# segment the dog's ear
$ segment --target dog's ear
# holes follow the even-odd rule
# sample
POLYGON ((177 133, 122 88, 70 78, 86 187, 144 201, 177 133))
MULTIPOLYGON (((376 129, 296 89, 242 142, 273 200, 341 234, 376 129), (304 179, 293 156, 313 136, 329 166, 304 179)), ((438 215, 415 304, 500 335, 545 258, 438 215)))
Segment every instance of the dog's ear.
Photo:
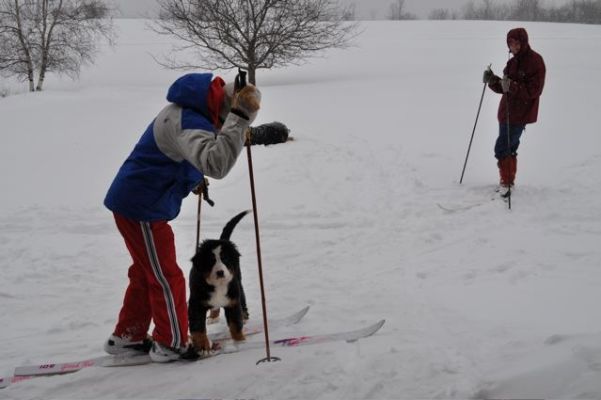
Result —
POLYGON ((228 241, 228 244, 230 248, 231 253, 236 257, 241 257, 241 255, 235 243, 228 241))
POLYGON ((221 247, 222 245, 222 252, 221 257, 225 264, 231 263, 238 263, 241 256, 236 246, 233 242, 229 241, 223 241, 221 247))
POLYGON ((206 239, 199 245, 194 256, 192 257, 191 261, 194 263, 198 262, 200 263, 208 252, 210 252, 212 240, 206 239))
POLYGON ((198 250, 197 248, 197 251, 191 259, 192 264, 195 265, 199 263, 202 257, 202 252, 200 248, 200 246, 198 250))
POLYGON ((200 253, 201 253, 204 242, 200 244, 199 244, 196 249, 194 256, 189 260, 193 263, 195 263, 198 259, 200 253))

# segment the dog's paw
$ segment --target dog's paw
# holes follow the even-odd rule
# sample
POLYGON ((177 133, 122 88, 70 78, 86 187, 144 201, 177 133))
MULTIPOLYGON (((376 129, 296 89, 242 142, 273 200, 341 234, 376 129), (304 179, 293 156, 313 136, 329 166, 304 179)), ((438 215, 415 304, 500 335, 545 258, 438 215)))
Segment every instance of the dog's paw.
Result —
POLYGON ((209 324, 209 325, 218 323, 220 320, 220 309, 219 308, 215 309, 211 309, 207 318, 207 324, 209 324))
POLYGON ((206 333, 207 332, 193 332, 191 335, 193 345, 195 350, 199 352, 207 352, 212 350, 212 344, 206 333))
POLYGON ((231 336, 234 341, 243 341, 246 339, 244 334, 242 330, 240 330, 230 327, 230 332, 231 336))
POLYGON ((210 350, 204 351, 198 351, 197 354, 198 354, 200 359, 204 359, 212 357, 221 353, 223 349, 222 343, 218 342, 213 342, 211 347, 210 350))

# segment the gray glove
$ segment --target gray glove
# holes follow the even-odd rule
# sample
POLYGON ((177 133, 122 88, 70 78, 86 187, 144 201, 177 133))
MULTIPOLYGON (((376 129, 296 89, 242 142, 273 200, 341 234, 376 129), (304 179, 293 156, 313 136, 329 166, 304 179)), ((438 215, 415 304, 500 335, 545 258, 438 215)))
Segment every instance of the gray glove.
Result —
POLYGON ((488 84, 495 76, 495 75, 489 66, 484 72, 483 75, 483 83, 484 83, 488 84))
POLYGON ((511 81, 507 75, 505 75, 501 81, 501 85, 502 87, 503 93, 508 93, 510 89, 511 83, 511 81))

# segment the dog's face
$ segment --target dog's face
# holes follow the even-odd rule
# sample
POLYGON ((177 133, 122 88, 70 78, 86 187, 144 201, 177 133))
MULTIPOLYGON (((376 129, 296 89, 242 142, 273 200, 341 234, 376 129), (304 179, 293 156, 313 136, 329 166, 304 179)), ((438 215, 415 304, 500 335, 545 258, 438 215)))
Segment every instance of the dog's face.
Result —
POLYGON ((234 273, 231 269, 222 259, 222 246, 217 246, 219 247, 214 248, 212 252, 214 260, 213 265, 206 279, 207 283, 214 286, 226 286, 233 279, 234 273))
POLYGON ((206 283, 217 288, 227 287, 231 281, 239 275, 239 261, 240 255, 236 247, 232 242, 224 240, 206 240, 199 248, 197 253, 192 260, 194 268, 199 272, 206 283))

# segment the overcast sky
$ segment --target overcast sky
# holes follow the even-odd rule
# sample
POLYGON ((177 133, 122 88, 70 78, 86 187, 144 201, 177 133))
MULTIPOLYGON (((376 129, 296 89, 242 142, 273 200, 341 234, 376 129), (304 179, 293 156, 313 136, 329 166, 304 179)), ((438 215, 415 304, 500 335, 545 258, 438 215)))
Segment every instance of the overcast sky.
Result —
MULTIPOLYGON (((433 9, 442 8, 452 10, 460 10, 460 8, 471 0, 405 0, 405 12, 411 13, 416 15, 420 18, 427 18, 429 14, 433 9)), ((357 19, 385 19, 389 12, 390 5, 396 0, 339 0, 341 4, 355 4, 357 19)), ((122 16, 131 18, 146 17, 156 15, 157 11, 157 0, 106 0, 116 5, 121 11, 122 16)), ((542 0, 543 6, 560 4, 569 0, 542 0)), ((496 0, 496 2, 507 2, 512 0, 496 0)))
MULTIPOLYGON (((343 4, 356 4, 357 19, 384 19, 388 13, 389 8, 393 0, 338 0, 343 4)), ((470 0, 405 0, 405 11, 418 15, 420 17, 426 18, 431 10, 436 8, 457 9, 470 0)), ((120 9, 124 17, 138 17, 151 15, 157 11, 156 0, 112 0, 120 9)))

